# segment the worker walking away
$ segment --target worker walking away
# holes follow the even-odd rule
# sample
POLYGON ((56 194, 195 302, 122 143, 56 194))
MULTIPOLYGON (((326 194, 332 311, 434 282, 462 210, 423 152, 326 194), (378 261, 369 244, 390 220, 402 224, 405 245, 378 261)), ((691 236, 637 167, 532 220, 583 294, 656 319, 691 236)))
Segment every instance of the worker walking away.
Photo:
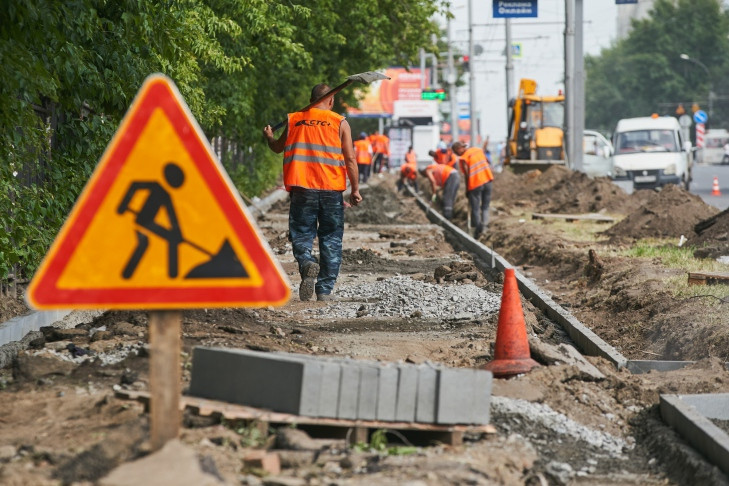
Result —
POLYGON ((368 139, 366 132, 361 132, 359 140, 355 141, 354 144, 355 155, 357 163, 360 183, 364 184, 369 179, 373 155, 373 151, 372 146, 368 139))
POLYGON ((406 184, 410 184, 416 192, 418 191, 417 178, 417 157, 412 146, 410 146, 405 156, 405 163, 403 163, 400 169, 400 178, 397 185, 398 191, 402 191, 406 184))
POLYGON ((466 180, 466 193, 471 210, 471 224, 475 229, 474 238, 478 239, 488 225, 489 219, 489 207, 491 198, 493 175, 490 165, 483 150, 477 147, 466 148, 461 142, 455 142, 452 146, 452 150, 460 159, 460 166, 466 180))
POLYGON ((370 135, 369 140, 373 149, 373 158, 372 167, 373 173, 381 173, 384 167, 389 167, 389 139, 385 134, 380 134, 378 130, 376 130, 370 135))
MULTIPOLYGON (((348 177, 351 187, 350 204, 356 206, 363 200, 359 192, 358 170, 349 123, 342 116, 332 111, 334 96, 323 99, 308 110, 289 114, 286 128, 279 138, 275 139, 270 124, 262 131, 274 153, 284 153, 283 167, 284 185, 290 196, 289 230, 294 256, 297 260, 302 280, 299 290, 299 296, 302 301, 308 301, 316 290, 317 300, 325 301, 333 299, 332 294, 342 261, 342 241, 344 225, 344 207, 343 194, 348 177), (312 253, 313 241, 316 235, 319 240, 320 262, 316 261, 312 253)), ((318 84, 312 89, 310 101, 318 100, 331 90, 326 84, 318 84)))
POLYGON ((442 200, 443 198, 443 215, 448 220, 452 220, 454 203, 460 182, 458 171, 450 166, 441 164, 432 164, 423 169, 422 174, 429 179, 432 191, 432 200, 436 201, 436 193, 439 188, 443 188, 442 200))

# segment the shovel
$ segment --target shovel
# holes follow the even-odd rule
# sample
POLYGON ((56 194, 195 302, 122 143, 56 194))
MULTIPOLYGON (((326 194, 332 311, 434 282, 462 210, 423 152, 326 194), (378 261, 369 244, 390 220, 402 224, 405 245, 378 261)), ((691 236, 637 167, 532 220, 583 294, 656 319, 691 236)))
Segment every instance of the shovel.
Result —
MULTIPOLYGON (((318 104, 337 93, 354 82, 359 82, 365 84, 378 80, 391 79, 383 74, 377 72, 369 71, 349 76, 348 76, 346 81, 339 85, 331 89, 317 100, 313 101, 308 105, 297 111, 305 111, 318 104)), ((273 132, 277 131, 287 123, 287 120, 283 120, 272 128, 273 132)))

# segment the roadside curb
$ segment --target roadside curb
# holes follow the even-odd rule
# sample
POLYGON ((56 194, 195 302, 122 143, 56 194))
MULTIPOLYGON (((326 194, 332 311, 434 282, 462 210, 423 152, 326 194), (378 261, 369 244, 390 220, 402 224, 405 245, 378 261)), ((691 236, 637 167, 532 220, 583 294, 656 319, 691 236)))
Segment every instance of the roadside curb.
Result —
MULTIPOLYGON (((610 361, 619 369, 627 366, 628 360, 613 347, 603 340, 547 295, 532 281, 524 276, 515 269, 519 289, 526 298, 550 318, 561 326, 584 354, 602 357, 610 361)), ((452 234, 458 240, 460 244, 491 265, 491 268, 501 272, 506 268, 514 268, 511 264, 493 250, 476 240, 449 221, 436 211, 408 186, 407 189, 410 195, 414 197, 423 210, 430 221, 441 226, 452 234)))
POLYGON ((0 325, 0 346, 16 341, 20 341, 24 336, 33 331, 38 331, 42 327, 49 326, 56 322, 61 320, 72 312, 69 310, 57 310, 53 311, 35 311, 26 315, 13 318, 1 324, 0 325))
POLYGON ((729 392, 720 394, 670 395, 660 395, 660 411, 662 419, 679 433, 682 437, 726 474, 729 474, 729 435, 713 423, 710 419, 729 420, 729 392))

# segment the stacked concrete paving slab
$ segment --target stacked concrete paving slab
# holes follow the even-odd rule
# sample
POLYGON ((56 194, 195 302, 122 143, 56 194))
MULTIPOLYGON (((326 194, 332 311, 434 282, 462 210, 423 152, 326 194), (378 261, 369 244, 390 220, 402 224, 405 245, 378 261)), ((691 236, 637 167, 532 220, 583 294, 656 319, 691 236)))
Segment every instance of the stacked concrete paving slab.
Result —
POLYGON ((459 368, 449 368, 427 364, 420 365, 383 363, 348 359, 324 358, 296 354, 266 353, 235 349, 196 347, 193 352, 192 374, 189 395, 267 409, 274 411, 312 417, 445 424, 488 424, 489 420, 492 375, 489 371, 459 368))

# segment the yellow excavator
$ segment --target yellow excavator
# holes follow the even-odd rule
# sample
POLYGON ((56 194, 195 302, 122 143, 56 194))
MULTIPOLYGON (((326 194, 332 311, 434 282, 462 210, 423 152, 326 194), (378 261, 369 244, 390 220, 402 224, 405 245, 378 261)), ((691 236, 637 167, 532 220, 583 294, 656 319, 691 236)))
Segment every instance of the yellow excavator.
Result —
POLYGON ((564 152, 564 97, 561 93, 555 96, 540 96, 536 95, 537 85, 536 81, 529 79, 521 79, 517 97, 511 100, 509 106, 509 124, 505 163, 511 166, 516 172, 522 172, 536 168, 543 170, 555 164, 564 165, 565 161, 564 152))

